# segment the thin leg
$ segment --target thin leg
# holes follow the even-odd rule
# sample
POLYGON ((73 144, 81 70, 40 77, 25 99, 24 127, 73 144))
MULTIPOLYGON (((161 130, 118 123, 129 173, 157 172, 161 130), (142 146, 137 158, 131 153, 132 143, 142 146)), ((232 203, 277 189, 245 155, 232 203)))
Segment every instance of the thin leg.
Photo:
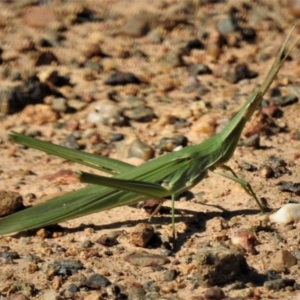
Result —
POLYGON ((149 218, 149 222, 151 222, 152 217, 157 214, 160 210, 162 206, 163 202, 162 200, 157 206, 153 212, 151 214, 149 218))
POLYGON ((213 170, 214 173, 222 176, 227 178, 240 184, 245 191, 251 196, 254 198, 262 213, 266 212, 265 211, 264 207, 260 202, 256 196, 250 184, 246 181, 238 177, 237 174, 228 166, 224 165, 221 167, 224 171, 229 172, 233 175, 230 175, 230 174, 218 171, 217 169, 213 170))
MULTIPOLYGON (((175 200, 176 196, 173 192, 172 194, 172 200, 171 198, 172 203, 171 207, 171 211, 172 217, 171 215, 172 225, 172 234, 173 242, 174 242, 176 238, 176 234, 175 217, 175 200)), ((151 220, 152 216, 156 214, 160 209, 163 203, 162 201, 156 208, 152 214, 151 214, 149 218, 149 223, 151 220)))

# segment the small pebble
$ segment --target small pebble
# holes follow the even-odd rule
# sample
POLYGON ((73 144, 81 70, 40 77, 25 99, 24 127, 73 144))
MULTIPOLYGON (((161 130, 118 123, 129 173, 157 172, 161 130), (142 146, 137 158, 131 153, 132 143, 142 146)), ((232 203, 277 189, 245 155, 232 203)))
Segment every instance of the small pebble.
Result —
POLYGON ((82 243, 82 247, 85 248, 89 248, 93 246, 93 244, 90 240, 86 240, 82 243))
POLYGON ((38 263, 42 261, 40 257, 34 254, 29 253, 31 254, 26 254, 23 258, 25 261, 30 262, 34 262, 38 263))
POLYGON ((205 47, 203 43, 198 39, 195 39, 188 41, 185 47, 190 51, 190 50, 195 49, 204 49, 205 47))
POLYGON ((171 256, 172 255, 172 251, 169 249, 162 249, 161 252, 162 255, 165 256, 171 256))
POLYGON ((56 14, 55 16, 54 10, 49 7, 45 6, 31 6, 30 9, 26 10, 26 11, 22 18, 25 24, 35 28, 44 28, 48 26, 52 23, 57 21, 56 14))
POLYGON ((239 64, 232 66, 228 66, 228 70, 224 68, 224 73, 222 74, 223 78, 230 82, 231 83, 236 83, 244 79, 251 79, 257 77, 258 73, 254 71, 250 70, 246 64, 239 64))
POLYGON ((229 16, 226 17, 222 19, 218 22, 217 27, 218 31, 223 35, 226 35, 233 32, 237 29, 238 26, 236 21, 233 17, 229 16))
POLYGON ((104 83, 107 85, 114 86, 120 85, 135 84, 139 84, 140 82, 140 80, 132 73, 128 73, 117 71, 116 71, 110 75, 105 81, 104 83))
POLYGON ((300 192, 300 183, 290 182, 292 181, 281 181, 277 184, 279 187, 280 191, 287 192, 289 192, 294 193, 298 195, 300 192))
POLYGON ((257 169, 255 166, 247 162, 243 161, 239 163, 239 167, 250 172, 256 171, 257 169))
POLYGON ((277 211, 269 216, 271 222, 286 224, 287 224, 300 219, 300 204, 290 203, 283 206, 277 211))
POLYGON ((85 284, 88 287, 92 289, 101 289, 101 287, 105 287, 109 285, 110 283, 108 279, 103 276, 96 273, 94 273, 87 277, 85 284))
POLYGON ((295 280, 293 279, 284 278, 280 279, 277 279, 269 281, 264 282, 264 286, 269 290, 272 290, 279 291, 283 289, 288 286, 293 286, 295 284, 295 280))
POLYGON ((139 140, 136 140, 132 142, 128 151, 128 157, 136 157, 144 160, 145 161, 146 161, 154 157, 154 151, 152 147, 143 142, 139 140))
POLYGON ((141 247, 146 247, 147 244, 153 236, 154 232, 154 229, 152 225, 145 223, 140 223, 135 226, 135 228, 130 232, 129 237, 129 242, 136 246, 141 247))
POLYGON ((72 293, 75 293, 79 291, 78 287, 73 283, 72 283, 68 286, 67 291, 68 291, 72 293))
POLYGON ((146 295, 144 288, 141 286, 137 287, 132 287, 129 289, 128 296, 128 300, 134 300, 141 299, 145 299, 145 293, 146 295))
POLYGON ((83 264, 79 261, 75 259, 65 259, 61 260, 58 260, 54 262, 54 266, 57 266, 66 270, 67 273, 75 273, 84 268, 83 264))
POLYGON ((272 168, 270 166, 264 165, 260 170, 260 176, 267 179, 270 178, 274 177, 274 172, 272 168))
POLYGON ((67 101, 65 98, 54 98, 52 102, 52 105, 51 106, 54 111, 61 112, 66 112, 68 108, 67 101))
POLYGON ((272 102, 279 106, 283 107, 286 106, 291 105, 298 102, 298 97, 295 95, 289 95, 285 96, 282 96, 274 98, 272 98, 272 102))
POLYGON ((246 139, 245 139, 240 143, 244 146, 247 147, 254 147, 255 149, 259 149, 260 147, 260 138, 258 134, 255 134, 250 137, 246 139))
MULTIPOLYGON (((18 281, 14 283, 10 286, 10 293, 12 294, 16 292, 19 292, 16 294, 20 294, 31 299, 37 292, 37 290, 34 284, 22 281, 18 281)), ((23 300, 22 297, 21 299, 23 300)))
POLYGON ((104 234, 99 237, 95 242, 105 246, 110 247, 119 244, 118 240, 117 239, 120 234, 117 232, 112 232, 110 233, 104 234))
POLYGON ((111 141, 122 141, 124 138, 124 134, 120 133, 114 133, 112 134, 107 138, 111 141))
POLYGON ((78 150, 80 148, 78 144, 77 139, 74 134, 72 134, 68 135, 62 142, 61 145, 66 147, 69 148, 78 150))
POLYGON ((141 37, 145 35, 149 32, 151 23, 151 20, 155 20, 157 16, 149 12, 145 12, 145 11, 140 13, 129 18, 129 19, 119 30, 119 34, 131 37, 141 37))
POLYGON ((46 228, 43 228, 39 229, 36 233, 37 236, 43 238, 43 239, 51 236, 51 232, 45 229, 46 228))
MULTIPOLYGON (((168 67, 176 68, 184 65, 184 60, 183 62, 182 56, 184 53, 183 49, 179 48, 177 49, 171 50, 166 53, 166 54, 162 56, 161 55, 160 62, 168 67)), ((165 80, 164 85, 165 83, 163 90, 168 91, 169 91, 175 87, 174 84, 175 83, 174 80, 169 80, 171 81, 165 80)))
POLYGON ((104 254, 109 257, 112 256, 113 256, 114 253, 110 250, 106 250, 105 249, 104 254))
POLYGON ((176 278, 177 274, 177 271, 173 269, 171 270, 167 270, 164 275, 164 281, 168 282, 172 281, 176 278))
POLYGON ((122 114, 120 107, 116 104, 109 101, 101 101, 101 103, 95 107, 94 111, 88 114, 87 118, 86 119, 87 121, 95 124, 112 125, 116 125, 121 126, 125 124, 125 120, 122 114))
POLYGON ((196 64, 192 65, 189 69, 189 74, 192 76, 197 76, 207 74, 211 74, 212 72, 208 66, 203 64, 196 64))
POLYGON ((11 214, 19 210, 23 207, 23 199, 19 193, 12 191, 10 191, 0 190, 0 216, 3 216, 11 214))
POLYGON ((121 291, 120 287, 117 285, 109 285, 106 289, 106 291, 108 295, 108 297, 114 298, 114 299, 118 297, 120 295, 121 291))
POLYGON ((170 262, 171 261, 167 258, 163 256, 155 254, 143 253, 138 253, 136 254, 132 254, 125 257, 124 259, 134 265, 143 266, 161 266, 170 262))
POLYGON ((29 193, 24 196, 24 201, 29 204, 33 203, 37 198, 35 194, 31 193, 29 193))
POLYGON ((148 290, 152 292, 157 292, 161 289, 160 288, 157 284, 155 280, 149 280, 151 281, 147 281, 144 285, 144 287, 147 291, 148 290))
POLYGON ((139 108, 135 108, 128 110, 124 111, 124 116, 125 116, 131 120, 138 122, 150 122, 155 116, 153 109, 149 107, 137 107, 139 108))
POLYGON ((141 108, 145 107, 145 99, 140 97, 130 96, 129 95, 126 99, 126 102, 128 106, 128 108, 132 109, 137 108, 141 108))
POLYGON ((39 269, 38 265, 36 264, 38 263, 32 262, 34 263, 29 263, 27 266, 27 270, 29 274, 32 274, 38 271, 39 269))
POLYGON ((297 259, 293 254, 286 250, 279 250, 271 260, 270 264, 269 265, 269 269, 281 273, 281 272, 285 272, 287 270, 291 267, 297 264, 297 259))
POLYGON ((172 152, 176 147, 180 146, 184 147, 187 146, 188 142, 188 139, 184 136, 175 136, 171 138, 169 138, 165 137, 160 140, 158 145, 157 146, 158 150, 159 148, 159 153, 168 152, 172 152))
POLYGON ((220 300, 225 298, 225 294, 223 290, 221 288, 217 287, 212 287, 207 289, 206 289, 204 293, 204 299, 211 300, 220 300))

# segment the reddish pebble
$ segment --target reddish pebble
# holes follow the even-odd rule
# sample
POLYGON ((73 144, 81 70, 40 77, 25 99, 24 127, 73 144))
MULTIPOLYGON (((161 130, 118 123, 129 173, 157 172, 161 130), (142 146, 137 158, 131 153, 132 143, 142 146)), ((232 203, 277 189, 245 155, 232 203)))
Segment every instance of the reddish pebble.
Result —
POLYGON ((34 27, 43 28, 48 26, 55 21, 57 21, 56 17, 54 13, 51 8, 44 6, 36 6, 36 7, 29 8, 23 16, 23 19, 24 23, 30 26, 34 27))

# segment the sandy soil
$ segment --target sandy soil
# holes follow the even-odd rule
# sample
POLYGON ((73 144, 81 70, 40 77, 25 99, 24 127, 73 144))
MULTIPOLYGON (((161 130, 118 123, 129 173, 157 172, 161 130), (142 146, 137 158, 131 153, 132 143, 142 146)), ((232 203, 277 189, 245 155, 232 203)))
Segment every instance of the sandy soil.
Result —
MULTIPOLYGON (((1 155, 0 190, 19 193, 23 197, 25 205, 34 205, 48 200, 60 194, 83 187, 72 172, 56 173, 62 170, 76 171, 89 169, 47 154, 14 144, 8 138, 8 133, 13 130, 56 143, 64 143, 71 134, 76 137, 74 144, 83 150, 138 164, 142 159, 128 157, 133 140, 138 139, 153 149, 155 157, 166 153, 159 144, 162 139, 181 135, 187 138, 190 145, 198 144, 223 128, 249 95, 256 90, 263 81, 279 48, 296 20, 298 0, 289 5, 284 1, 148 1, 94 1, 57 1, 0 1, 0 14, 2 61, 0 66, 1 120, 0 139, 1 155), (26 98, 26 79, 35 75, 48 89, 46 95, 41 94, 33 101, 33 92, 26 98), (104 84, 114 71, 133 73, 139 82, 121 84, 114 79, 112 84, 104 84), (142 112, 148 106, 154 114, 135 118, 134 101, 139 102, 142 112), (113 114, 108 108, 108 120, 93 111, 102 104, 112 105, 113 114), (20 101, 14 104, 12 94, 16 87, 23 84, 20 101), (111 138, 112 134, 124 134, 124 140, 115 142, 111 138), (252 71, 258 73, 256 77, 237 80, 239 66, 243 77, 253 77, 252 71), (202 72, 204 66, 210 69, 202 72)), ((0 238, 0 298, 19 299, 251 299, 300 299, 299 262, 299 222, 286 225, 270 223, 267 214, 261 216, 254 200, 236 183, 209 172, 209 176, 176 202, 176 223, 177 237, 174 249, 170 243, 172 230, 170 210, 165 210, 148 222, 149 215, 143 209, 125 206, 60 223, 61 228, 25 232, 0 238), (222 280, 216 278, 211 285, 201 279, 203 266, 199 261, 199 252, 221 245, 246 259, 250 271, 222 280), (154 230, 153 238, 143 247, 136 246, 135 233, 154 230), (65 259, 75 259, 83 265, 78 271, 52 266, 65 259), (147 253, 150 266, 143 266, 128 254, 147 253), (99 274, 108 280, 110 284, 91 283, 93 274, 99 274), (242 236, 242 245, 232 245, 236 236, 242 236), (103 242, 105 234, 118 244, 103 242), (153 226, 141 226, 142 222, 153 226), (150 255, 159 254, 159 259, 150 255)), ((290 201, 299 202, 297 193, 280 191, 278 183, 285 181, 299 182, 299 101, 284 105, 274 101, 299 96, 300 52, 297 46, 283 67, 266 97, 265 107, 256 113, 245 129, 242 141, 258 133, 260 147, 240 145, 228 164, 242 178, 250 182, 259 199, 263 199, 271 212, 290 201), (242 167, 245 161, 256 168, 251 172, 242 167), (285 162, 280 164, 272 156, 285 162)), ((300 32, 297 27, 292 39, 296 39, 300 32)), ((172 204, 168 199, 163 206, 169 208, 172 204)), ((150 157, 142 151, 142 157, 150 157)))

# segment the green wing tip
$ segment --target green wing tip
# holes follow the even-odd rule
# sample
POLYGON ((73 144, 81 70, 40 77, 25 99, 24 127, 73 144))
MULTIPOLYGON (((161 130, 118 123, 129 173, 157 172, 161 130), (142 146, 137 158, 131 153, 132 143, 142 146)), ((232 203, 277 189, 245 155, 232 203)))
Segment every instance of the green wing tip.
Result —
POLYGON ((15 141, 19 138, 23 136, 22 134, 15 131, 10 131, 8 135, 9 140, 14 141, 15 141))
POLYGON ((12 139, 18 134, 14 131, 10 131, 8 135, 9 139, 12 139))

